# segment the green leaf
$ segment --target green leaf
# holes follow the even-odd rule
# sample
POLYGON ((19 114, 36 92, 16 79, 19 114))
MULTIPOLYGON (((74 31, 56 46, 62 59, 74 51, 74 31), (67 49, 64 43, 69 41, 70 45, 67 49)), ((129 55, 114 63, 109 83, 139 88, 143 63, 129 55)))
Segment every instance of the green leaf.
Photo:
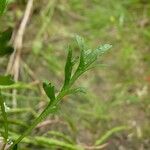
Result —
POLYGON ((79 67, 78 68, 79 70, 83 70, 85 66, 85 60, 84 56, 85 58, 85 54, 84 50, 81 50, 80 59, 79 67))
POLYGON ((14 50, 12 46, 9 46, 9 42, 11 38, 12 34, 12 28, 9 28, 5 31, 0 33, 0 56, 2 56, 6 55, 11 54, 14 50))
POLYGON ((102 45, 97 48, 93 50, 89 49, 86 50, 85 48, 86 46, 84 45, 86 45, 83 38, 77 35, 76 38, 76 40, 80 49, 81 53, 80 51, 80 62, 78 67, 78 71, 83 71, 84 73, 84 69, 85 69, 94 62, 96 61, 97 57, 101 55, 107 51, 111 48, 111 45, 108 44, 102 45))
POLYGON ((0 56, 10 55, 14 50, 14 48, 10 46, 8 46, 4 47, 0 46, 0 56))
POLYGON ((5 43, 5 44, 9 41, 10 41, 12 34, 13 31, 12 28, 9 28, 5 31, 0 33, 0 42, 1 44, 5 43))
POLYGON ((86 93, 86 92, 85 88, 81 87, 77 87, 79 88, 72 88, 67 91, 67 95, 71 94, 80 93, 78 92, 82 93, 86 93))
POLYGON ((100 46, 93 52, 99 56, 103 54, 109 50, 109 49, 113 46, 109 44, 105 44, 100 46))
POLYGON ((76 40, 81 52, 80 53, 80 61, 78 69, 80 70, 84 68, 85 62, 84 58, 85 56, 85 44, 84 40, 81 36, 77 35, 76 36, 76 40))
POLYGON ((75 36, 77 37, 75 37, 78 45, 80 49, 80 50, 84 50, 85 48, 85 43, 84 38, 78 35, 75 36))
POLYGON ((68 85, 70 81, 71 77, 73 64, 72 57, 72 51, 71 47, 68 47, 68 54, 66 63, 65 68, 65 76, 64 87, 68 85))
POLYGON ((10 75, 4 76, 0 75, 0 85, 6 86, 14 84, 14 82, 11 76, 10 75))
POLYGON ((7 0, 0 0, 0 15, 2 15, 5 9, 7 4, 7 0))
POLYGON ((91 66, 95 63, 93 62, 97 62, 96 61, 99 55, 100 57, 104 52, 108 51, 108 49, 112 46, 108 44, 107 44, 100 46, 97 48, 93 50, 86 48, 85 45, 83 38, 79 36, 76 36, 76 40, 79 46, 80 50, 80 61, 78 66, 75 72, 72 76, 71 78, 70 85, 72 86, 77 79, 84 73, 91 68, 92 68, 91 66))
POLYGON ((85 55, 86 59, 85 57, 86 61, 86 65, 87 67, 97 60, 97 57, 100 56, 109 50, 112 46, 108 44, 106 44, 99 46, 99 47, 92 51, 87 53, 86 57, 85 55))
POLYGON ((51 83, 48 83, 44 82, 43 84, 43 88, 46 94, 49 98, 51 100, 50 103, 51 104, 55 101, 56 97, 55 99, 55 91, 54 86, 51 85, 51 83))

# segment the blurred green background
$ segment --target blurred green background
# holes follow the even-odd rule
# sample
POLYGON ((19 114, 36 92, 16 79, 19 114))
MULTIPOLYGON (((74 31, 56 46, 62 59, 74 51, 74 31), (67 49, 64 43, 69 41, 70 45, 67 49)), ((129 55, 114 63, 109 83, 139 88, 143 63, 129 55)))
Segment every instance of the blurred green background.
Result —
MULTIPOLYGON (((150 93, 150 0, 36 0, 34 2, 32 14, 28 23, 24 37, 21 58, 19 81, 30 83, 36 81, 40 81, 40 83, 35 85, 30 89, 20 88, 17 93, 17 108, 13 108, 12 103, 12 96, 11 91, 4 91, 7 105, 11 108, 9 111, 9 121, 11 122, 12 138, 24 131, 27 125, 31 123, 34 117, 38 115, 48 101, 41 88, 41 83, 46 80, 52 82, 59 89, 63 81, 64 75, 64 66, 67 53, 66 48, 68 44, 74 45, 74 54, 78 53, 74 40, 74 34, 82 35, 86 40, 87 44, 92 47, 96 47, 100 44, 108 43, 113 45, 112 49, 99 61, 106 66, 91 71, 84 75, 77 83, 86 88, 86 93, 73 95, 65 98, 61 105, 59 110, 56 115, 51 116, 34 130, 32 134, 33 138, 29 143, 28 138, 20 147, 21 150, 33 149, 37 150, 58 149, 67 150, 72 148, 62 145, 70 143, 64 138, 68 138, 76 145, 83 145, 84 149, 90 149, 99 139, 108 137, 100 144, 109 143, 104 149, 109 150, 149 150, 150 148, 150 93), (48 141, 39 141, 33 136, 40 136, 55 140, 48 144, 48 141), (116 132, 118 127, 127 126, 130 128, 116 132)), ((10 26, 17 30, 25 9, 27 0, 11 0, 6 13, 1 19, 0 26, 2 30, 10 26)), ((8 62, 8 58, 4 58, 0 60, 1 67, 0 72, 4 74, 8 62)))

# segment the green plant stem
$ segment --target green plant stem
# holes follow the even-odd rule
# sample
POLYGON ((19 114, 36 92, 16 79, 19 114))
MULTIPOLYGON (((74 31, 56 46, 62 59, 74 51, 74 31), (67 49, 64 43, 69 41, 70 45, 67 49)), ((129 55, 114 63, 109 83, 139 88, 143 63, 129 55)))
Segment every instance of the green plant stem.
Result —
POLYGON ((0 104, 2 115, 4 122, 4 135, 3 133, 4 138, 4 142, 7 143, 8 135, 8 123, 7 114, 5 108, 4 100, 2 96, 1 91, 0 92, 0 104))
POLYGON ((16 140, 10 147, 10 149, 14 149, 12 148, 16 145, 23 139, 31 132, 32 132, 32 131, 37 125, 38 124, 43 120, 50 114, 56 111, 58 105, 62 98, 66 95, 67 95, 67 92, 70 87, 71 87, 74 82, 72 82, 67 89, 63 89, 62 87, 62 89, 57 96, 56 99, 55 103, 51 104, 53 105, 48 105, 39 116, 35 119, 30 127, 16 140))
POLYGON ((14 149, 12 148, 16 145, 25 137, 30 133, 32 132, 32 131, 37 125, 38 124, 43 120, 50 114, 56 111, 57 107, 57 106, 62 98, 66 95, 66 91, 62 91, 57 95, 56 102, 54 104, 50 105, 47 106, 40 115, 36 118, 35 119, 32 124, 19 138, 11 145, 9 149, 14 149))
POLYGON ((11 149, 16 145, 25 137, 34 129, 37 125, 38 124, 43 120, 50 114, 54 112, 55 112, 56 108, 57 107, 48 105, 38 117, 34 120, 32 124, 19 138, 11 145, 9 149, 11 149))
MULTIPOLYGON (((74 74, 72 76, 72 69, 73 65, 72 60, 72 54, 71 50, 68 54, 65 70, 65 80, 64 84, 56 98, 55 95, 54 86, 53 86, 50 84, 44 84, 44 89, 46 93, 50 100, 50 102, 40 115, 36 118, 35 119, 33 122, 21 136, 17 138, 14 142, 9 148, 10 149, 11 149, 15 148, 20 141, 25 138, 28 134, 32 132, 32 131, 37 125, 38 124, 43 120, 50 114, 56 111, 58 105, 64 96, 69 95, 67 94, 72 94, 74 90, 70 88, 72 87, 72 86, 79 77, 82 74, 87 71, 87 70, 89 66, 90 65, 96 61, 96 54, 98 53, 96 49, 94 55, 91 52, 92 56, 90 58, 89 56, 89 61, 85 60, 84 59, 85 56, 83 55, 85 54, 82 49, 81 52, 80 61, 79 65, 76 70, 74 74)), ((80 47, 81 45, 79 44, 83 44, 83 42, 80 37, 79 39, 78 37, 78 43, 80 47)))

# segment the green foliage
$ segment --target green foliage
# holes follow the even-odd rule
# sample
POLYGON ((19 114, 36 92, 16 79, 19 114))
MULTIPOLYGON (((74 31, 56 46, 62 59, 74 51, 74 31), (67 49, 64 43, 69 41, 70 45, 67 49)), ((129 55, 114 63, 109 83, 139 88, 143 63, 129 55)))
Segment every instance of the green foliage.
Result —
POLYGON ((51 85, 51 83, 49 84, 44 83, 43 85, 45 92, 50 99, 51 100, 50 105, 57 105, 64 96, 70 94, 75 93, 78 91, 83 91, 82 88, 72 88, 72 86, 77 79, 85 72, 90 69, 90 68, 96 61, 98 57, 99 56, 111 48, 111 45, 107 44, 106 44, 95 49, 89 51, 87 47, 87 49, 85 49, 86 45, 83 38, 77 35, 76 38, 77 43, 80 49, 80 60, 79 60, 77 69, 72 74, 72 70, 74 70, 74 66, 77 61, 75 63, 74 59, 75 60, 72 55, 72 50, 70 46, 68 49, 68 54, 65 67, 65 77, 63 86, 56 98, 55 99, 54 86, 51 85))
POLYGON ((12 53, 14 50, 12 46, 10 46, 9 42, 11 38, 12 34, 12 28, 9 28, 5 31, 0 33, 0 56, 4 56, 12 53))
MULTIPOLYGON (((4 56, 12 53, 15 50, 10 46, 9 42, 11 38, 12 34, 12 29, 10 28, 3 32, 0 32, 0 56, 4 56)), ((0 105, 2 116, 3 122, 4 132, 1 132, 1 136, 2 135, 4 139, 4 143, 1 143, 5 145, 3 146, 2 150, 6 148, 5 147, 8 141, 9 132, 8 125, 9 125, 8 121, 8 117, 6 111, 6 105, 4 99, 2 95, 1 90, 0 91, 0 105)), ((14 82, 11 77, 10 75, 0 75, 0 86, 9 86, 13 84, 14 84, 14 82)), ((0 17, 3 14, 7 3, 7 0, 1 0, 0 3, 0 17)))
POLYGON ((74 62, 74 60, 76 59, 72 58, 72 50, 70 47, 68 51, 67 63, 66 61, 65 72, 65 80, 63 88, 63 90, 67 87, 65 86, 71 87, 74 83, 83 73, 92 68, 92 66, 96 61, 98 57, 99 56, 110 49, 111 47, 111 45, 107 44, 101 46, 95 49, 91 50, 90 50, 87 48, 83 38, 77 35, 76 38, 77 43, 80 49, 80 58, 78 66, 75 72, 73 73, 72 74, 73 66, 78 62, 74 62))
POLYGON ((4 44, 6 45, 10 39, 12 35, 12 28, 8 28, 7 30, 1 33, 0 34, 0 39, 1 45, 4 44))
POLYGON ((0 15, 2 15, 5 9, 7 4, 7 0, 1 0, 0 3, 0 15))
MULTIPOLYGON (((56 96, 54 88, 51 83, 43 83, 43 88, 46 94, 50 100, 49 104, 47 106, 39 116, 34 120, 32 124, 13 144, 10 148, 11 149, 13 148, 33 130, 35 126, 48 116, 49 114, 53 113, 58 110, 57 109, 59 104, 65 96, 80 91, 80 92, 83 91, 82 88, 72 88, 73 85, 78 78, 85 72, 90 69, 91 65, 93 65, 96 61, 98 57, 99 56, 108 50, 111 46, 107 44, 108 45, 101 46, 98 48, 94 49, 89 52, 88 49, 85 49, 86 45, 83 38, 79 36, 76 36, 76 40, 78 45, 80 49, 80 60, 79 60, 77 69, 72 74, 73 67, 77 62, 74 63, 74 59, 72 55, 72 50, 70 47, 68 50, 68 54, 65 67, 65 77, 63 86, 60 91, 56 96)), ((47 139, 46 141, 44 137, 42 138, 40 138, 44 143, 50 144, 50 141, 47 143, 47 139)))
POLYGON ((55 91, 54 86, 51 85, 51 83, 43 83, 43 87, 46 94, 48 96, 50 100, 50 104, 52 104, 55 100, 56 99, 55 96, 55 91))
POLYGON ((4 76, 0 75, 0 85, 3 86, 1 85, 6 86, 8 86, 13 84, 14 82, 11 76, 10 75, 4 76))

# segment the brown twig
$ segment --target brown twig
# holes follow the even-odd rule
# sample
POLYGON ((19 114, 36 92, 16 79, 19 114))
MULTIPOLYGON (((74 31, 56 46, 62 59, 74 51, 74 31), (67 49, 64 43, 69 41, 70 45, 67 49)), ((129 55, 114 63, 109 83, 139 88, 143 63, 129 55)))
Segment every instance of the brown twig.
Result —
MULTIPOLYGON (((28 1, 25 11, 23 18, 21 22, 18 30, 15 36, 13 43, 15 51, 14 52, 11 56, 7 67, 7 73, 9 73, 13 75, 14 76, 14 80, 17 81, 18 81, 20 68, 21 57, 21 53, 23 41, 23 38, 27 24, 30 16, 33 5, 33 0, 28 0, 28 1)), ((18 90, 13 90, 13 107, 16 107, 17 105, 16 97, 17 91, 18 90)))
POLYGON ((41 122, 41 123, 37 125, 35 129, 45 128, 46 126, 50 126, 52 124, 59 124, 57 123, 65 124, 65 123, 57 118, 56 119, 50 120, 51 119, 41 122))

